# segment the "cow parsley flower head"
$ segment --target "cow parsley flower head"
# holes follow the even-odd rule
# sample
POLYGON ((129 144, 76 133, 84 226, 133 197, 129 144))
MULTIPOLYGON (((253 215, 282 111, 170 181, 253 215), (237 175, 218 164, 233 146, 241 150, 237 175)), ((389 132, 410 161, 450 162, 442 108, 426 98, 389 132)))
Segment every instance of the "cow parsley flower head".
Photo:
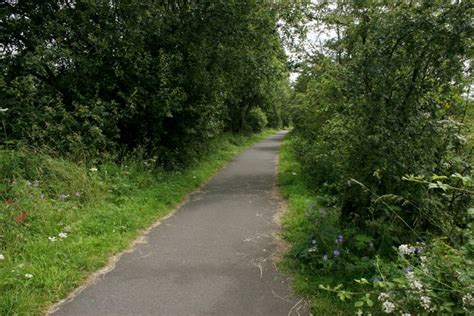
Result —
POLYGON ((67 235, 67 233, 62 232, 57 235, 62 239, 69 237, 67 235))
POLYGON ((51 237, 48 237, 48 240, 52 241, 50 242, 54 242, 58 239, 57 238, 53 236, 49 236, 51 237))

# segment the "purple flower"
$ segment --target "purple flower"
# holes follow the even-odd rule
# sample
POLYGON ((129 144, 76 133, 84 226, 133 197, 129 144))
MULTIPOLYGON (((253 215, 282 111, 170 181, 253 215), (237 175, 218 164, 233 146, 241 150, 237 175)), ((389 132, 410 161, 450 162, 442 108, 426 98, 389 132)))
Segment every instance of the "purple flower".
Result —
POLYGON ((368 245, 369 248, 374 248, 374 243, 373 242, 369 242, 368 245))
POLYGON ((312 241, 311 239, 311 244, 314 245, 318 244, 317 243, 317 242, 314 238, 312 241))
POLYGON ((328 259, 328 255, 324 255, 323 258, 324 261, 327 261, 328 259))
POLYGON ((35 180, 33 184, 34 187, 39 187, 40 183, 38 180, 35 180))
POLYGON ((69 196, 70 195, 61 194, 59 197, 60 200, 62 201, 66 200, 69 196))
POLYGON ((340 255, 340 251, 337 249, 336 248, 333 252, 334 257, 338 257, 340 255))

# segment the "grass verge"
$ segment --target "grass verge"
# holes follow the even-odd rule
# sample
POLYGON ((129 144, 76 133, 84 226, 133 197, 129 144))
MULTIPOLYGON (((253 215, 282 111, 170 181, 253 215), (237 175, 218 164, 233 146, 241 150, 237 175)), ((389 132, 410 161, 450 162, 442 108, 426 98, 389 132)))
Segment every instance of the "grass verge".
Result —
POLYGON ((81 285, 89 274, 104 266, 111 256, 122 251, 148 227, 158 219, 169 213, 190 192, 204 182, 240 151, 274 132, 268 130, 260 134, 251 136, 233 135, 223 135, 212 143, 207 154, 192 166, 179 172, 167 172, 153 169, 150 162, 135 160, 119 165, 110 163, 97 166, 89 166, 51 157, 37 152, 15 151, 0 151, 0 261, 0 315, 27 315, 44 313, 47 307, 63 298, 75 288, 81 285))
MULTIPOLYGON (((336 210, 328 207, 326 197, 312 192, 307 188, 305 176, 301 173, 299 164, 296 160, 291 147, 291 138, 287 136, 280 148, 278 185, 281 193, 288 202, 288 210, 284 215, 282 221, 283 230, 282 237, 289 242, 291 248, 280 265, 280 269, 292 276, 294 290, 309 301, 313 315, 346 315, 355 313, 352 304, 341 302, 335 294, 320 289, 318 285, 336 285, 340 283, 349 283, 342 277, 316 274, 301 255, 307 254, 312 242, 311 232, 315 227, 309 212, 320 211, 327 213, 326 222, 336 221, 336 210)), ((329 225, 324 228, 331 234, 334 228, 329 225)))

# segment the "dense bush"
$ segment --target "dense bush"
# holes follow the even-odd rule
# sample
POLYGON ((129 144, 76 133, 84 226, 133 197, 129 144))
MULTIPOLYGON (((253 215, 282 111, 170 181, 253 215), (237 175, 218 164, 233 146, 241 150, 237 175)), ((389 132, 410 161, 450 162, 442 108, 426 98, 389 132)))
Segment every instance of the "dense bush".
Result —
POLYGON ((0 86, 0 104, 9 111, 2 113, 5 124, 2 128, 0 143, 12 146, 19 144, 47 147, 63 154, 69 153, 72 157, 114 155, 132 150, 144 150, 147 155, 168 166, 178 166, 187 163, 206 147, 210 139, 225 131, 241 132, 245 125, 255 128, 247 119, 250 107, 258 107, 271 118, 271 126, 280 127, 281 97, 288 88, 286 62, 276 25, 278 12, 274 7, 249 1, 237 2, 194 1, 157 3, 153 2, 65 1, 19 1, 15 6, 5 3, 0 6, 1 25, 0 86))
MULTIPOLYGON (((355 307, 360 308, 358 315, 381 312, 407 315, 420 314, 471 314, 473 306, 472 269, 466 268, 472 266, 472 199, 474 195, 472 177, 472 121, 472 96, 468 92, 472 84, 472 22, 474 4, 464 1, 369 2, 359 1, 333 4, 326 2, 304 5, 303 15, 327 34, 330 29, 334 36, 308 54, 300 66, 301 74, 294 86, 292 147, 311 192, 330 196, 328 207, 331 211, 322 216, 321 207, 308 206, 303 220, 301 214, 293 215, 301 221, 291 229, 299 232, 290 254, 299 274, 302 270, 309 286, 319 281, 323 290, 334 292, 343 300, 355 299, 355 307), (363 290, 352 284, 355 277, 363 290)), ((318 290, 311 288, 311 295, 318 290)))
MULTIPOLYGON (((341 223, 371 230, 379 238, 392 238, 393 243, 408 242, 416 236, 411 229, 434 232, 440 230, 422 213, 437 203, 451 203, 436 198, 432 190, 426 190, 412 181, 402 180, 405 175, 418 175, 429 179, 432 174, 446 175, 457 174, 461 177, 469 177, 471 171, 462 124, 466 108, 473 103, 463 97, 464 88, 469 85, 466 63, 470 56, 469 45, 473 30, 470 20, 474 8, 468 2, 454 3, 425 1, 416 3, 378 4, 353 3, 331 7, 321 4, 314 15, 329 28, 337 29, 339 37, 326 43, 326 54, 316 54, 308 62, 295 86, 294 111, 293 120, 296 151, 306 173, 311 176, 314 188, 326 188, 327 192, 339 194, 341 201, 341 223), (382 202, 377 198, 386 195, 405 197, 382 202), (387 221, 394 223, 392 232, 385 231, 387 221), (392 216, 395 209, 399 217, 392 216)), ((462 197, 457 193, 453 202, 444 208, 446 220, 466 210, 469 200, 468 194, 462 197)), ((460 217, 455 226, 462 227, 460 217)))
POLYGON ((267 118, 264 112, 259 108, 254 108, 249 111, 247 118, 244 128, 252 132, 259 132, 261 131, 267 126, 268 122, 267 118))

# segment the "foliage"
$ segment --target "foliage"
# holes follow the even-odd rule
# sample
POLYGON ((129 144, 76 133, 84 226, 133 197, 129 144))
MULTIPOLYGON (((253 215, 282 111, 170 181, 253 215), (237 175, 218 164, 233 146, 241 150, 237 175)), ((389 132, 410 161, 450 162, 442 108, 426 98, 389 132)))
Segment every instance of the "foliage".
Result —
POLYGON ((267 118, 264 112, 259 108, 253 108, 255 109, 250 110, 247 116, 247 119, 245 125, 248 127, 244 127, 244 129, 248 129, 252 132, 259 132, 261 131, 267 126, 268 122, 267 118))
POLYGON ((83 1, 19 1, 15 6, 5 3, 0 6, 1 25, 0 86, 0 102, 7 111, 1 114, 4 120, 0 137, 0 143, 12 148, 24 145, 47 148, 61 154, 76 157, 80 154, 92 157, 126 155, 129 151, 142 150, 148 158, 157 157, 157 162, 172 168, 191 163, 196 155, 204 150, 209 141, 225 131, 241 132, 252 107, 259 107, 271 120, 271 126, 279 128, 281 120, 280 114, 284 96, 288 88, 286 60, 276 28, 278 11, 270 5, 248 1, 241 2, 229 1, 172 2, 83 1))
POLYGON ((449 197, 442 198, 435 190, 427 190, 416 183, 401 178, 412 173, 427 178, 434 174, 469 177, 472 171, 462 122, 467 108, 472 107, 472 100, 466 99, 464 92, 470 83, 470 46, 473 30, 470 22, 474 7, 468 2, 425 1, 419 2, 367 2, 363 1, 330 6, 325 2, 315 5, 312 16, 314 21, 334 30, 338 37, 327 41, 321 51, 311 54, 301 69, 302 74, 295 85, 295 95, 292 101, 295 145, 298 157, 305 171, 312 179, 311 187, 340 195, 341 223, 371 231, 377 239, 389 238, 387 246, 416 239, 418 233, 439 232, 441 225, 463 227, 462 219, 450 224, 451 215, 464 213, 471 197, 455 195, 455 203, 449 203, 449 197), (448 222, 434 224, 422 213, 434 208, 444 212, 443 216, 448 222), (411 203, 381 203, 380 196, 402 196, 411 203), (394 218, 387 205, 398 214, 407 225, 397 221, 388 232, 384 224, 394 218))

